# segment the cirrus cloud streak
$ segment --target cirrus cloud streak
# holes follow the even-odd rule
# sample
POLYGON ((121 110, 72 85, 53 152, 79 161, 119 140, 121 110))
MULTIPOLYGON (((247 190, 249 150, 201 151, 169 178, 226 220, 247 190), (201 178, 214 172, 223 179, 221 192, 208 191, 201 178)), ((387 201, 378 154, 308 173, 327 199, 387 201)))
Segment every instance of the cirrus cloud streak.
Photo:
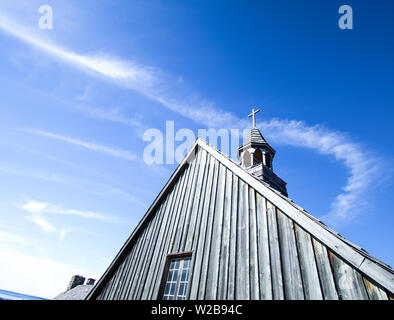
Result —
MULTIPOLYGON (((97 54, 77 54, 33 35, 21 26, 0 14, 0 29, 13 36, 75 67, 91 72, 137 92, 159 103, 172 111, 182 115, 198 123, 211 128, 232 127, 245 128, 248 124, 232 113, 219 108, 213 103, 194 94, 179 93, 179 86, 175 78, 160 72, 156 69, 113 57, 109 55, 97 54)), ((276 143, 312 149, 321 154, 332 156, 345 165, 349 173, 346 184, 341 193, 336 196, 331 205, 331 211, 324 217, 329 221, 342 221, 354 217, 365 205, 364 198, 371 186, 372 179, 383 169, 378 159, 364 153, 361 145, 353 141, 346 135, 340 132, 335 132, 321 126, 310 126, 300 121, 282 120, 275 119, 258 124, 264 129, 264 134, 276 143)), ((120 152, 67 137, 38 131, 34 133, 82 146, 86 148, 128 159, 135 158, 126 152, 120 152)))

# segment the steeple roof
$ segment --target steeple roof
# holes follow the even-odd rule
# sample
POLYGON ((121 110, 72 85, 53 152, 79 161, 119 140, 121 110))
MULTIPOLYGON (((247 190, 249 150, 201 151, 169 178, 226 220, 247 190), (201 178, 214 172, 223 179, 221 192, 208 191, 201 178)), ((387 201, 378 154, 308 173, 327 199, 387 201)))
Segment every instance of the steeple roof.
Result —
POLYGON ((249 144, 267 144, 267 142, 263 136, 258 128, 255 127, 251 129, 248 135, 243 144, 243 146, 245 146, 249 144))
POLYGON ((242 150, 247 147, 264 147, 270 150, 272 158, 273 158, 276 152, 275 151, 269 144, 265 139, 258 128, 254 127, 250 130, 250 131, 247 137, 244 141, 242 145, 239 149, 239 155, 241 151, 242 150))

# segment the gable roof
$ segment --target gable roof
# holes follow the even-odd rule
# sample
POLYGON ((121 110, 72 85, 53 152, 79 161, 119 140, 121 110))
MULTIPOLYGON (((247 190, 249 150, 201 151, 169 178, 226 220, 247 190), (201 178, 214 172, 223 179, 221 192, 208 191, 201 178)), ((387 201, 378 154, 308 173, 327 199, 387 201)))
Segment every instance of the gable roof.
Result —
POLYGON ((94 285, 79 285, 75 287, 56 296, 53 300, 84 300, 92 289, 94 285))
POLYGON ((171 176, 146 213, 126 242, 122 247, 108 268, 90 293, 87 298, 88 299, 98 291, 110 276, 124 256, 130 246, 138 235, 139 231, 148 222, 152 215, 175 183, 177 179, 187 165, 194 157, 199 147, 206 151, 228 169, 266 198, 280 210, 306 230, 317 239, 346 261, 356 269, 365 274, 390 292, 394 293, 394 271, 387 265, 375 258, 371 256, 363 249, 353 244, 325 225, 296 204, 290 199, 272 188, 266 183, 253 176, 231 159, 210 145, 200 138, 198 138, 185 157, 171 176))

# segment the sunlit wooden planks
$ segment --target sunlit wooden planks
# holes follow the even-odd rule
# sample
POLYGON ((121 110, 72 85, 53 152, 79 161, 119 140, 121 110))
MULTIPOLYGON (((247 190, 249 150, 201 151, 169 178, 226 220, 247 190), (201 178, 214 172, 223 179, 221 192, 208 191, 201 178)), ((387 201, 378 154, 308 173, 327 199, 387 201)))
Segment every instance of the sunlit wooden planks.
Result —
POLYGON ((236 175, 232 175, 231 213, 230 230, 229 257, 228 276, 227 299, 231 300, 235 299, 236 269, 236 258, 237 242, 236 244, 237 238, 237 234, 238 212, 238 200, 239 184, 239 180, 236 175))
POLYGON ((239 183, 238 221, 237 228, 237 239, 236 262, 236 282, 235 299, 240 300, 246 300, 250 299, 249 260, 249 212, 248 189, 248 185, 244 181, 240 180, 239 183))
POLYGON ((302 282, 297 250, 293 222, 284 214, 278 210, 277 215, 281 259, 282 265, 285 299, 290 300, 300 300, 304 299, 303 287, 302 282))
POLYGON ((363 278, 366 289, 370 300, 388 300, 388 297, 386 292, 367 279, 365 278, 363 278))
POLYGON ((328 250, 329 257, 331 263, 335 281, 339 296, 340 300, 369 300, 361 275, 356 271, 350 265, 346 263, 335 254, 328 250))
POLYGON ((272 293, 271 269, 270 264, 270 253, 268 231, 267 215, 266 200, 260 194, 256 193, 256 214, 257 218, 256 222, 257 226, 257 245, 258 255, 259 275, 260 299, 266 300, 270 300, 273 298, 272 293))
POLYGON ((219 260, 220 260, 218 274, 218 286, 217 299, 223 300, 227 300, 227 296, 229 277, 229 266, 234 263, 230 259, 230 248, 231 216, 231 209, 232 203, 231 199, 232 195, 232 188, 233 176, 231 172, 226 169, 226 177, 224 197, 224 202, 222 224, 221 246, 219 260))
POLYGON ((298 225, 294 224, 294 228, 295 228, 299 259, 305 298, 309 300, 322 300, 323 298, 319 278, 315 257, 312 244, 311 236, 298 225))
POLYGON ((196 228, 197 235, 194 237, 193 248, 193 252, 195 252, 194 258, 192 260, 193 264, 191 272, 191 282, 189 288, 189 297, 194 300, 198 299, 199 287, 202 269, 202 265, 203 255, 205 251, 204 248, 207 236, 208 220, 209 205, 211 197, 211 192, 213 183, 214 175, 215 170, 217 165, 209 155, 208 155, 206 164, 207 166, 205 177, 205 183, 203 189, 204 196, 201 200, 199 208, 199 224, 196 228))
POLYGON ((271 269, 272 283, 273 300, 283 300, 284 298, 282 270, 281 253, 280 255, 279 241, 277 219, 276 208, 267 200, 267 213, 269 241, 271 269))
POLYGON ((312 242, 314 250, 317 268, 318 268, 319 277, 323 296, 324 300, 338 300, 338 296, 333 275, 332 272, 328 255, 326 247, 316 240, 317 239, 312 238, 312 242))
MULTIPOLYGON (((316 228, 312 233, 267 199, 251 185, 219 161, 204 149, 199 149, 194 158, 185 166, 150 216, 146 218, 118 262, 117 266, 96 295, 97 299, 157 299, 168 254, 190 251, 192 255, 192 266, 187 298, 194 299, 368 299, 388 299, 390 294, 367 276, 326 245, 323 240, 316 238, 316 228)), ((365 269, 370 268, 371 262, 367 260, 359 265, 365 269)))

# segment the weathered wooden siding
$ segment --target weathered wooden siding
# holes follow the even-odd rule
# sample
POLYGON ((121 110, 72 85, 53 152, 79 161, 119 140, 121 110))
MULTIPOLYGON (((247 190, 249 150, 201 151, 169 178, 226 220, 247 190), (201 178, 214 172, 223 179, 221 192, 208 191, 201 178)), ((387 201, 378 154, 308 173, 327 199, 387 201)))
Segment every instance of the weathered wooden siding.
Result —
POLYGON ((271 203, 244 181, 239 178, 203 149, 199 149, 194 159, 184 170, 154 212, 146 222, 111 274, 110 279, 105 281, 93 299, 157 299, 168 254, 192 251, 192 266, 188 291, 188 299, 376 299, 388 299, 390 295, 382 288, 357 270, 333 252, 271 203))

